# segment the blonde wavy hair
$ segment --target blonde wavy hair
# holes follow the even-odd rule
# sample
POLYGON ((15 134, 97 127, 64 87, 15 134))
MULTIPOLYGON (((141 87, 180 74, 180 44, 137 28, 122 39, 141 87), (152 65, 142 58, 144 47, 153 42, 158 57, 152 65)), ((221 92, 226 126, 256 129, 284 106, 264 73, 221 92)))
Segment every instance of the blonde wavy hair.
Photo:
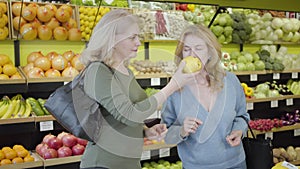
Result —
POLYGON ((115 37, 117 33, 124 31, 123 24, 125 22, 139 23, 137 17, 133 15, 126 10, 122 9, 114 9, 103 16, 101 19, 94 28, 88 44, 81 54, 80 59, 80 60, 84 65, 88 65, 91 62, 98 61, 102 61, 108 65, 110 66, 115 62, 112 58, 114 47, 118 42, 116 42, 116 38, 115 37))
POLYGON ((175 57, 174 60, 177 65, 177 67, 183 58, 183 57, 182 53, 184 45, 184 38, 188 35, 193 35, 198 37, 204 40, 206 43, 208 50, 208 61, 204 67, 208 74, 207 79, 211 88, 218 91, 222 89, 224 85, 223 80, 223 79, 225 75, 225 71, 220 64, 222 55, 221 49, 221 45, 218 41, 214 34, 212 33, 210 29, 202 25, 188 25, 183 31, 178 42, 175 53, 175 57))

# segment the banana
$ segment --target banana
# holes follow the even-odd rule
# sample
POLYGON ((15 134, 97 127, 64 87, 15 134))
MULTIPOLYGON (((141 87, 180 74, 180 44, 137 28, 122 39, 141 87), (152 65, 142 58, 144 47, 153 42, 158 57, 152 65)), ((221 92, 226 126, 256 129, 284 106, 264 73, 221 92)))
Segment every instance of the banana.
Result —
POLYGON ((9 118, 13 118, 16 114, 17 116, 17 114, 21 107, 21 100, 16 100, 17 102, 14 110, 11 114, 9 118))
POLYGON ((4 103, 0 108, 0 117, 1 119, 3 115, 7 112, 9 105, 9 103, 4 103))
POLYGON ((6 119, 10 118, 12 113, 14 113, 14 111, 18 103, 18 100, 12 100, 10 103, 8 108, 4 115, 0 118, 2 119, 6 119))
POLYGON ((7 112, 10 102, 11 102, 8 96, 4 96, 2 99, 2 103, 3 102, 0 108, 0 118, 7 112))
POLYGON ((22 117, 29 117, 29 116, 31 113, 32 109, 31 105, 27 99, 26 101, 25 104, 26 102, 25 107, 25 111, 22 117))
POLYGON ((26 108, 25 102, 26 101, 22 100, 20 102, 20 107, 18 111, 13 117, 14 118, 18 118, 22 117, 25 112, 26 108))

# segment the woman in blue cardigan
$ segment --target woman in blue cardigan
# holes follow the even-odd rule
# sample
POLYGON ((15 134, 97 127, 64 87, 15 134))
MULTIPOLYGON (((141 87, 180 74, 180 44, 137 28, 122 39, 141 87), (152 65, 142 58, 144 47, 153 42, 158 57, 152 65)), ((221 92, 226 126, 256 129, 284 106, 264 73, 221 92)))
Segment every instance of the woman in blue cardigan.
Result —
POLYGON ((175 62, 179 64, 182 59, 188 56, 194 56, 199 58, 202 63, 201 73, 195 78, 194 83, 186 85, 169 97, 165 103, 162 110, 162 123, 166 124, 168 128, 168 132, 165 138, 165 142, 171 144, 177 144, 179 156, 185 169, 246 169, 245 155, 241 139, 246 134, 247 128, 247 124, 244 119, 238 116, 243 116, 249 120, 249 116, 246 110, 246 103, 244 93, 239 80, 233 73, 227 72, 223 69, 220 63, 221 53, 221 46, 212 32, 208 28, 201 25, 193 25, 187 27, 183 32, 177 45, 175 62))

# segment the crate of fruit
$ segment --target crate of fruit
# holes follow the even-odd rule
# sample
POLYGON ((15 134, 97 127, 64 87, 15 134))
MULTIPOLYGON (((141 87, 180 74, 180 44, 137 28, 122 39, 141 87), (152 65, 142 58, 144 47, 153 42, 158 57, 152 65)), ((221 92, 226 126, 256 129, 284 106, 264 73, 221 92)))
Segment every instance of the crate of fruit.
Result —
POLYGON ((81 41, 81 33, 79 29, 79 23, 77 23, 77 18, 78 14, 74 5, 66 4, 43 3, 31 2, 10 1, 10 16, 12 25, 12 32, 13 38, 28 40, 33 40, 37 39, 44 40, 60 40, 81 41))
POLYGON ((0 84, 12 84, 21 83, 25 83, 25 77, 19 68, 15 66, 13 62, 12 57, 11 55, 5 54, 1 52, 0 55, 0 84))
POLYGON ((11 30, 11 22, 9 22, 9 16, 10 16, 8 1, 0 0, 0 40, 2 40, 11 39, 12 35, 11 30))
MULTIPOLYGON (((85 41, 89 41, 92 31, 94 27, 103 16, 110 11, 115 9, 119 9, 119 7, 103 6, 100 7, 100 8, 96 6, 77 6, 77 8, 79 15, 77 22, 80 24, 80 28, 82 36, 82 40, 85 41)), ((126 8, 121 8, 127 10, 131 13, 132 13, 132 9, 126 8)))

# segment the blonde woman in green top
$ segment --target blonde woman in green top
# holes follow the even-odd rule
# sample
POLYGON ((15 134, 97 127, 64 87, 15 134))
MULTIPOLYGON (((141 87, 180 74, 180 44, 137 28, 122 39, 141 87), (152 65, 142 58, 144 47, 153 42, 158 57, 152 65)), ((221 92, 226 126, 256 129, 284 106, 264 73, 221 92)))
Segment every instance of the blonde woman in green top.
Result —
POLYGON ((94 143, 89 142, 82 157, 80 167, 83 168, 98 168, 121 169, 141 169, 140 158, 142 153, 144 132, 146 137, 157 138, 161 139, 166 131, 165 124, 158 124, 151 128, 144 128, 144 120, 155 112, 160 105, 165 101, 168 96, 182 87, 187 83, 193 81, 194 76, 199 73, 187 74, 183 74, 182 70, 185 63, 180 64, 178 69, 168 84, 157 93, 149 98, 137 82, 132 72, 126 66, 130 59, 137 57, 138 47, 142 44, 139 40, 139 27, 137 18, 126 11, 127 10, 117 9, 106 14, 95 27, 87 47, 81 54, 81 60, 85 65, 89 65, 87 69, 84 81, 84 89, 89 96, 95 99, 105 108, 102 112, 104 119, 102 123, 102 127, 100 139, 94 143))

